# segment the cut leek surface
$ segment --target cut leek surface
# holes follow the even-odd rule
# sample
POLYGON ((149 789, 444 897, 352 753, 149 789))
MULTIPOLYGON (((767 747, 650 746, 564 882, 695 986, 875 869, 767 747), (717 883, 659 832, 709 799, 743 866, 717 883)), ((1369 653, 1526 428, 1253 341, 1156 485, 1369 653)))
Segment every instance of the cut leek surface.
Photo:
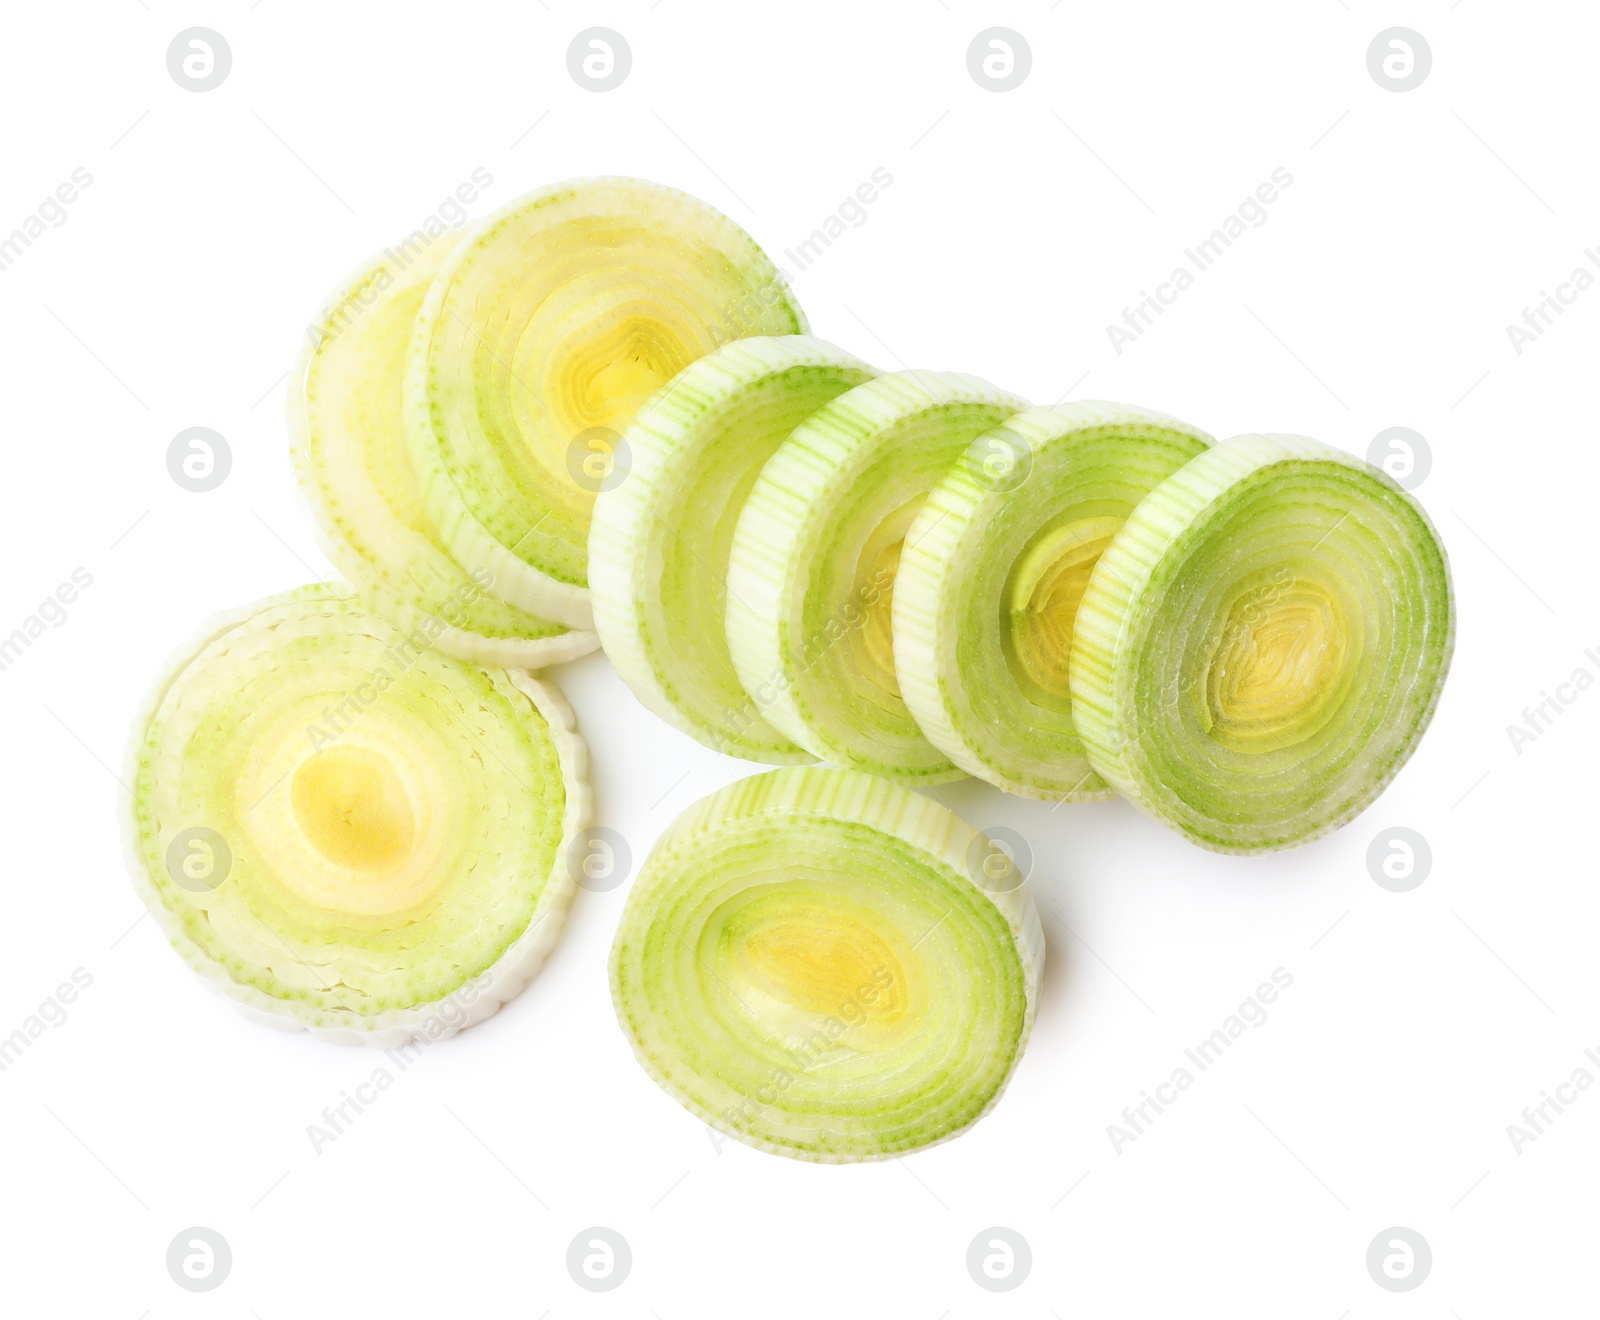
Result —
POLYGON ((332 589, 313 586, 214 619, 161 680, 133 734, 125 808, 136 888, 176 949, 202 977, 256 1016, 349 1039, 391 1044, 413 1037, 439 1038, 488 1015, 524 988, 556 942, 574 891, 567 846, 590 818, 586 751, 560 692, 520 671, 485 670, 413 644, 390 625, 332 589))
POLYGON ((877 375, 874 369, 826 341, 797 335, 741 339, 693 363, 644 407, 624 434, 632 465, 627 480, 597 497, 590 537, 590 581, 597 627, 611 663, 644 705, 684 732, 725 754, 776 764, 807 762, 814 758, 768 723, 740 685, 726 641, 727 568, 735 524, 763 464, 796 427, 832 399, 877 375))
POLYGON ((1210 444, 1204 433, 1160 414, 1110 403, 1088 402, 1024 411, 976 440, 930 495, 907 535, 892 598, 894 655, 900 691, 925 736, 961 769, 1014 793, 1033 798, 1079 800, 1111 797, 1113 790, 1094 770, 1073 724, 1068 673, 1075 614, 1096 562, 1142 497, 1210 444))
POLYGON ((812 754, 826 761, 907 782, 938 783, 963 773, 923 737, 901 695, 894 665, 891 620, 895 576, 906 535, 928 494, 976 437, 1029 405, 973 376, 906 371, 886 375, 842 394, 803 423, 769 460, 753 487, 735 531, 728 572, 727 636, 738 679, 769 723, 812 754))
POLYGON ((1135 803, 1203 846, 1226 852, 1252 852, 1304 843, 1348 821, 1380 793, 1412 753, 1437 704, 1454 645, 1454 609, 1446 554, 1422 507, 1385 474, 1354 457, 1304 437, 1246 435, 1215 445, 1174 474, 1139 505, 1097 564, 1078 611, 1069 672, 1074 717, 1095 769, 1135 803))
POLYGON ((534 668, 571 659, 596 649, 598 636, 527 614, 492 595, 484 569, 474 578, 453 559, 426 512, 412 463, 402 416, 402 385, 418 312, 434 276, 460 234, 448 231, 420 249, 404 244, 363 265, 330 298, 291 377, 289 416, 296 470, 329 558, 359 590, 366 605, 407 634, 419 633, 423 641, 450 655, 486 664, 534 668))
POLYGON ((688 808, 657 842, 631 891, 611 952, 611 983, 618 1018, 646 1070, 661 1087, 710 1126, 767 1152, 830 1163, 890 1158, 956 1136, 992 1108, 1021 1056, 1035 1013, 1045 952, 1039 920, 1026 885, 985 887, 973 859, 988 856, 981 836, 936 802, 871 776, 819 766, 773 770, 735 783, 688 808))
POLYGON ((448 256, 422 307, 406 385, 407 426, 427 509, 457 559, 470 570, 487 569, 493 592, 526 611, 585 628, 592 620, 587 584, 587 536, 594 495, 626 474, 627 456, 617 442, 641 404, 684 367, 730 339, 806 331, 805 318, 770 260, 740 227, 710 206, 671 189, 630 178, 567 181, 523 197, 480 223, 448 256))

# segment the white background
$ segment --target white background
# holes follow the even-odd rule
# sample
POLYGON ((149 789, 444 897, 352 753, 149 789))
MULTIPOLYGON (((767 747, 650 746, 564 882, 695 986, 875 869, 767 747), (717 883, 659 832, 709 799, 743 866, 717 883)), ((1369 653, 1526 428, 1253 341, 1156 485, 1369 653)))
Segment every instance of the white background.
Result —
MULTIPOLYGON (((0 1078, 6 1312, 107 1317, 550 1316, 1404 1316, 1575 1314, 1592 1308, 1599 1088, 1517 1153, 1505 1128, 1599 1048, 1593 691, 1518 756, 1505 728, 1596 650, 1594 371, 1600 292, 1588 292, 1520 356, 1505 329, 1600 243, 1594 155, 1596 21, 1588 6, 1341 0, 1226 5, 924 2, 712 7, 693 3, 331 4, 107 0, 104 4, 8 6, 0 57, 2 235, 81 165, 94 183, 0 280, 6 394, 3 634, 80 565, 94 584, 0 679, 6 843, 0 1033, 12 1031, 79 966, 94 983, 0 1078), (1033 1043, 998 1110, 960 1140, 898 1163, 816 1168, 714 1141, 636 1068, 607 1000, 604 957, 626 890, 580 895, 563 944, 533 988, 493 1019, 427 1054, 344 1135, 315 1155, 305 1129, 382 1057, 252 1025, 203 988, 144 919, 123 871, 114 809, 125 730, 154 671, 207 614, 327 574, 291 479, 282 380, 310 316, 346 269, 421 221, 477 165, 495 176, 476 213, 567 175, 628 172, 682 187, 728 211, 780 260, 879 165, 895 179, 868 215, 794 282, 816 330, 881 365, 970 370, 1039 401, 1099 396, 1166 409, 1211 431, 1298 430, 1361 453, 1382 428, 1410 425, 1431 442, 1433 471, 1419 491, 1451 550, 1461 622, 1455 666, 1432 732, 1379 804, 1331 839, 1248 861, 1200 852, 1119 802, 1051 810, 968 783, 938 793, 978 827, 1007 823, 1029 838, 1051 959, 1033 1043), (1281 165, 1295 181, 1253 228, 1135 344, 1116 354, 1104 329, 1281 165), (1121 1154, 1105 1130, 1278 966, 1295 978, 1269 1015, 1121 1154), (632 1244, 632 1275, 609 1295, 580 1291, 563 1264, 573 1234, 599 1223, 632 1244), (218 1291, 191 1296, 166 1274, 167 1243, 192 1224, 224 1234, 235 1265, 218 1291), (168 441, 196 424, 225 434, 235 466, 213 493, 179 490, 164 466, 168 441), (964 1266, 968 1242, 997 1224, 1032 1243, 1032 1275, 1009 1295, 980 1291, 964 1266), (1432 1276, 1405 1296, 1380 1290, 1363 1264, 1369 1241, 1398 1224, 1432 1244, 1432 1276), (568 41, 596 23, 626 36, 634 68, 615 92, 585 92, 566 73, 568 41), (983 91, 966 71, 968 42, 993 23, 1024 34, 1034 67, 1015 92, 983 91), (226 36, 234 68, 214 92, 181 90, 164 63, 173 35, 198 23, 226 36), (1386 893, 1368 876, 1367 846, 1396 823, 1427 837, 1433 870, 1413 893, 1386 893), (1386 92, 1367 73, 1368 42, 1394 24, 1424 33, 1434 68, 1416 91, 1386 92)), ((556 670, 593 749, 600 821, 627 836, 637 862, 676 812, 753 767, 710 754, 645 714, 598 656, 556 670)))

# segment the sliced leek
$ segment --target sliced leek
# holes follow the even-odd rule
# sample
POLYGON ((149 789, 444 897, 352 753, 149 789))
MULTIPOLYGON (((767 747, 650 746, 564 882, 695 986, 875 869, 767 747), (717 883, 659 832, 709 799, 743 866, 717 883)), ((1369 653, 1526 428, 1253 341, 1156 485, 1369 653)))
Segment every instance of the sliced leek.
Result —
POLYGON ((291 377, 290 424, 296 470, 329 557, 360 592, 366 604, 406 634, 453 656, 486 664, 533 668, 574 658, 596 648, 598 636, 527 614, 492 595, 486 570, 471 575, 454 560, 426 512, 412 464, 402 417, 402 382, 419 309, 437 270, 460 236, 449 231, 417 250, 406 244, 364 264, 330 298, 291 377))
POLYGON ((1451 658, 1455 623, 1448 561, 1435 530, 1418 503, 1384 473, 1349 455, 1304 437, 1247 435, 1214 446, 1175 473, 1140 504, 1098 562, 1078 611, 1069 671, 1073 714, 1096 770, 1143 809, 1207 848, 1240 854, 1304 843, 1348 821, 1378 795, 1407 760, 1434 712, 1451 658))
POLYGON ((594 495, 627 475, 627 456, 617 441, 642 403, 685 366, 732 338, 805 331, 805 318, 770 260, 740 227, 712 207, 671 189, 630 178, 567 181, 518 199, 471 231, 445 261, 422 308, 406 386, 408 431, 428 510, 457 559, 468 568, 488 570, 493 592, 528 612, 586 629, 592 621, 587 585, 587 536, 594 495))
POLYGON ((524 988, 556 942, 575 888, 567 853, 590 817, 586 750, 558 690, 519 671, 484 670, 412 643, 389 624, 332 589, 314 586, 213 619, 158 684, 132 738, 125 810, 135 887, 175 948, 204 979, 256 1016, 345 1038, 392 1044, 414 1037, 439 1038, 485 1017, 524 988))
POLYGON ((880 377, 839 396, 802 424, 769 460, 755 483, 735 531, 728 572, 727 636, 736 674, 770 725, 822 760, 904 781, 936 784, 962 773, 922 735, 900 693, 894 665, 891 620, 895 575, 905 537, 928 494, 976 437, 1029 405, 973 376, 904 371, 880 377))
POLYGON ((961 769, 1024 797, 1077 801, 1110 796, 1114 791, 1093 769, 1073 723, 1068 674, 1074 617, 1097 559, 1142 498, 1211 443, 1202 432, 1161 414, 1099 401, 1028 410, 977 439, 930 495, 906 537, 892 598, 894 658, 901 694, 926 737, 961 769))
POLYGON ((611 950, 611 984, 617 1015, 643 1067, 662 1088, 710 1126, 761 1149, 800 1159, 832 1163, 889 1158, 957 1136, 993 1107, 1021 1055, 1037 1008, 1044 953, 1042 932, 1032 898, 1018 873, 992 863, 1004 855, 939 803, 868 775, 819 767, 776 769, 731 785, 690 807, 657 842, 633 886, 611 950))
POLYGON ((810 761, 813 757, 768 723, 740 685, 726 642, 727 567, 736 520, 764 463, 798 425, 836 396, 874 377, 874 369, 824 340, 796 335, 740 339, 690 365, 642 409, 624 434, 632 465, 627 480, 597 496, 590 536, 590 581, 597 627, 612 664, 645 706, 693 738, 727 754, 778 765, 810 761))

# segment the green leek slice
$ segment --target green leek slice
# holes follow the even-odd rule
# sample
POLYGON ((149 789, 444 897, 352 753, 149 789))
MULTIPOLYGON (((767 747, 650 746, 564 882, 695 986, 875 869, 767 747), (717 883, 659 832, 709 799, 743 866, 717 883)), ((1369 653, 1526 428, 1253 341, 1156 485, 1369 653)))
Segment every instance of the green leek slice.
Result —
POLYGON ((611 985, 618 1018, 645 1070, 663 1089, 710 1126, 760 1149, 805 1160, 834 1163, 888 1158, 957 1136, 993 1107, 1021 1056, 1037 1006, 1045 948, 1037 911, 1019 872, 992 864, 1003 855, 945 807, 923 796, 859 772, 811 766, 772 770, 728 786, 688 808, 657 842, 632 888, 611 951, 611 985))
POLYGON ((771 261, 742 229, 716 209, 672 189, 634 179, 606 178, 561 182, 519 199, 480 223, 447 257, 422 307, 406 385, 407 426, 427 508, 460 563, 492 574, 491 590, 525 611, 587 629, 592 621, 587 585, 587 537, 594 494, 627 471, 618 440, 641 404, 685 366, 732 338, 806 331, 804 316, 771 261))
POLYGON ((1210 444, 1209 436, 1162 414, 1110 403, 1086 402, 1024 412, 976 440, 930 495, 907 537, 895 583, 893 606, 894 657, 901 695, 926 737, 961 769, 1022 797, 1084 801, 1112 796, 1113 790, 1093 769, 1073 723, 1068 676, 1074 618, 1096 561, 1142 498, 1210 444))
POLYGON ((799 424, 835 397, 877 375, 873 368, 823 340, 797 335, 740 339, 693 363, 639 412, 625 434, 633 465, 625 482, 597 496, 590 536, 590 581, 597 627, 613 666, 646 707, 702 743, 727 754, 780 765, 811 761, 812 756, 766 722, 738 682, 724 632, 727 565, 736 522, 763 464, 799 424))
POLYGON ((558 690, 520 671, 484 670, 413 643, 341 592, 318 586, 287 593, 214 619, 159 682, 131 740, 125 812, 135 887, 177 951, 203 978, 255 1016, 344 1038, 392 1045, 413 1037, 439 1038, 487 1016, 524 988, 555 944, 576 886, 567 854, 590 814, 586 749, 558 690))
POLYGON ((728 572, 727 636, 736 673, 768 722, 821 760, 907 782, 938 783, 963 774, 922 735, 901 695, 894 666, 891 619, 895 575, 906 535, 928 494, 976 437, 1029 405, 973 376, 903 371, 885 375, 840 395, 797 428, 766 464, 753 487, 735 531, 728 572))
POLYGON ((408 635, 419 635, 444 653, 488 665, 534 668, 575 658, 598 647, 598 635, 532 616, 490 594, 487 572, 470 575, 450 554, 426 512, 409 451, 402 415, 402 383, 419 310, 435 274, 460 235, 448 231, 417 251, 405 243, 362 265, 330 298, 293 373, 289 412, 293 456, 302 491, 311 507, 325 552, 373 610, 408 635))
POLYGON ((1246 435, 1218 444, 1175 473, 1140 504, 1100 559, 1079 608, 1070 663, 1072 712, 1095 769, 1135 803, 1200 845, 1222 852, 1247 853, 1305 843, 1345 823, 1377 797, 1413 752, 1436 707, 1452 654, 1455 623, 1448 559, 1433 526, 1417 502, 1384 473, 1341 451, 1297 435, 1246 435))

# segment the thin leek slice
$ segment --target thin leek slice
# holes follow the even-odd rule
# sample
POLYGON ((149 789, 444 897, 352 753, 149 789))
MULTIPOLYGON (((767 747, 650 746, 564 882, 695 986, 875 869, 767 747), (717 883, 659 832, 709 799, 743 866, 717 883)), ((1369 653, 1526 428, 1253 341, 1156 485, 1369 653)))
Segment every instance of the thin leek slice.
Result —
POLYGON ((1143 496, 1207 447, 1211 438, 1183 423, 1150 411, 1100 401, 1028 410, 977 439, 930 495, 907 536, 895 584, 893 611, 894 656, 901 694, 926 737, 961 769, 1021 796, 1062 801, 1112 797, 1113 789, 1093 769, 1073 723, 1068 676, 1074 617, 1097 560, 1143 496))
POLYGON ((1302 436, 1244 435, 1216 445, 1182 468, 1143 500, 1099 561, 1079 609, 1069 670, 1074 717, 1096 770, 1137 804, 1205 848, 1242 854, 1304 843, 1344 824, 1376 798, 1410 756, 1436 707, 1452 654, 1455 623, 1448 560, 1433 526, 1418 503, 1383 472, 1343 452, 1302 436))
POLYGON ((645 706, 700 742, 727 754, 775 764, 794 764, 814 759, 766 721, 739 684, 726 641, 727 567, 736 521, 764 463, 798 425, 841 393, 874 377, 874 369, 826 341, 799 335, 737 340, 691 365, 639 412, 624 435, 633 463, 626 481, 597 497, 590 537, 590 579, 597 627, 612 664, 645 706))
POLYGON ((822 760, 908 782, 939 783, 962 773, 923 736, 900 694, 894 665, 891 620, 895 574, 907 533, 928 494, 976 437, 1029 405, 973 376, 903 371, 885 375, 840 395, 796 429, 762 469, 738 523, 729 560, 727 634, 736 673, 768 722, 822 760))
POLYGON ((258 1018, 345 1038, 391 1045, 413 1037, 439 1038, 485 1017, 524 988, 557 941, 575 888, 568 847, 590 818, 586 749, 558 690, 519 671, 485 670, 422 647, 333 589, 312 586, 213 619, 159 682, 131 740, 125 811, 135 887, 177 951, 204 979, 258 1018))
POLYGON ((486 570, 470 575, 449 553, 425 509, 407 443, 402 412, 402 384, 419 309, 437 270, 460 236, 449 231, 418 250, 405 243, 362 265, 330 298, 291 377, 289 413, 293 455, 301 488, 314 514, 325 552, 371 608, 401 631, 453 656, 489 665, 534 668, 575 658, 598 647, 598 635, 533 616, 491 595, 486 570))
POLYGON ((1021 1056, 1036 1011, 1045 947, 1033 900, 1017 872, 980 864, 1003 855, 940 803, 855 771, 800 766, 770 771, 733 784, 689 807, 657 842, 633 886, 611 952, 611 985, 618 1018, 643 1067, 662 1088, 710 1126, 763 1150, 805 1160, 834 1163, 888 1158, 955 1137, 993 1107, 1021 1056))
POLYGON ((427 508, 460 563, 492 574, 492 591, 526 611, 586 629, 592 621, 587 585, 587 537, 594 495, 627 471, 618 440, 640 406, 685 366, 732 338, 806 331, 805 318, 771 261, 741 228, 717 210, 680 192, 637 179, 570 180, 522 197, 482 222, 447 257, 422 307, 406 387, 408 429, 427 508))

